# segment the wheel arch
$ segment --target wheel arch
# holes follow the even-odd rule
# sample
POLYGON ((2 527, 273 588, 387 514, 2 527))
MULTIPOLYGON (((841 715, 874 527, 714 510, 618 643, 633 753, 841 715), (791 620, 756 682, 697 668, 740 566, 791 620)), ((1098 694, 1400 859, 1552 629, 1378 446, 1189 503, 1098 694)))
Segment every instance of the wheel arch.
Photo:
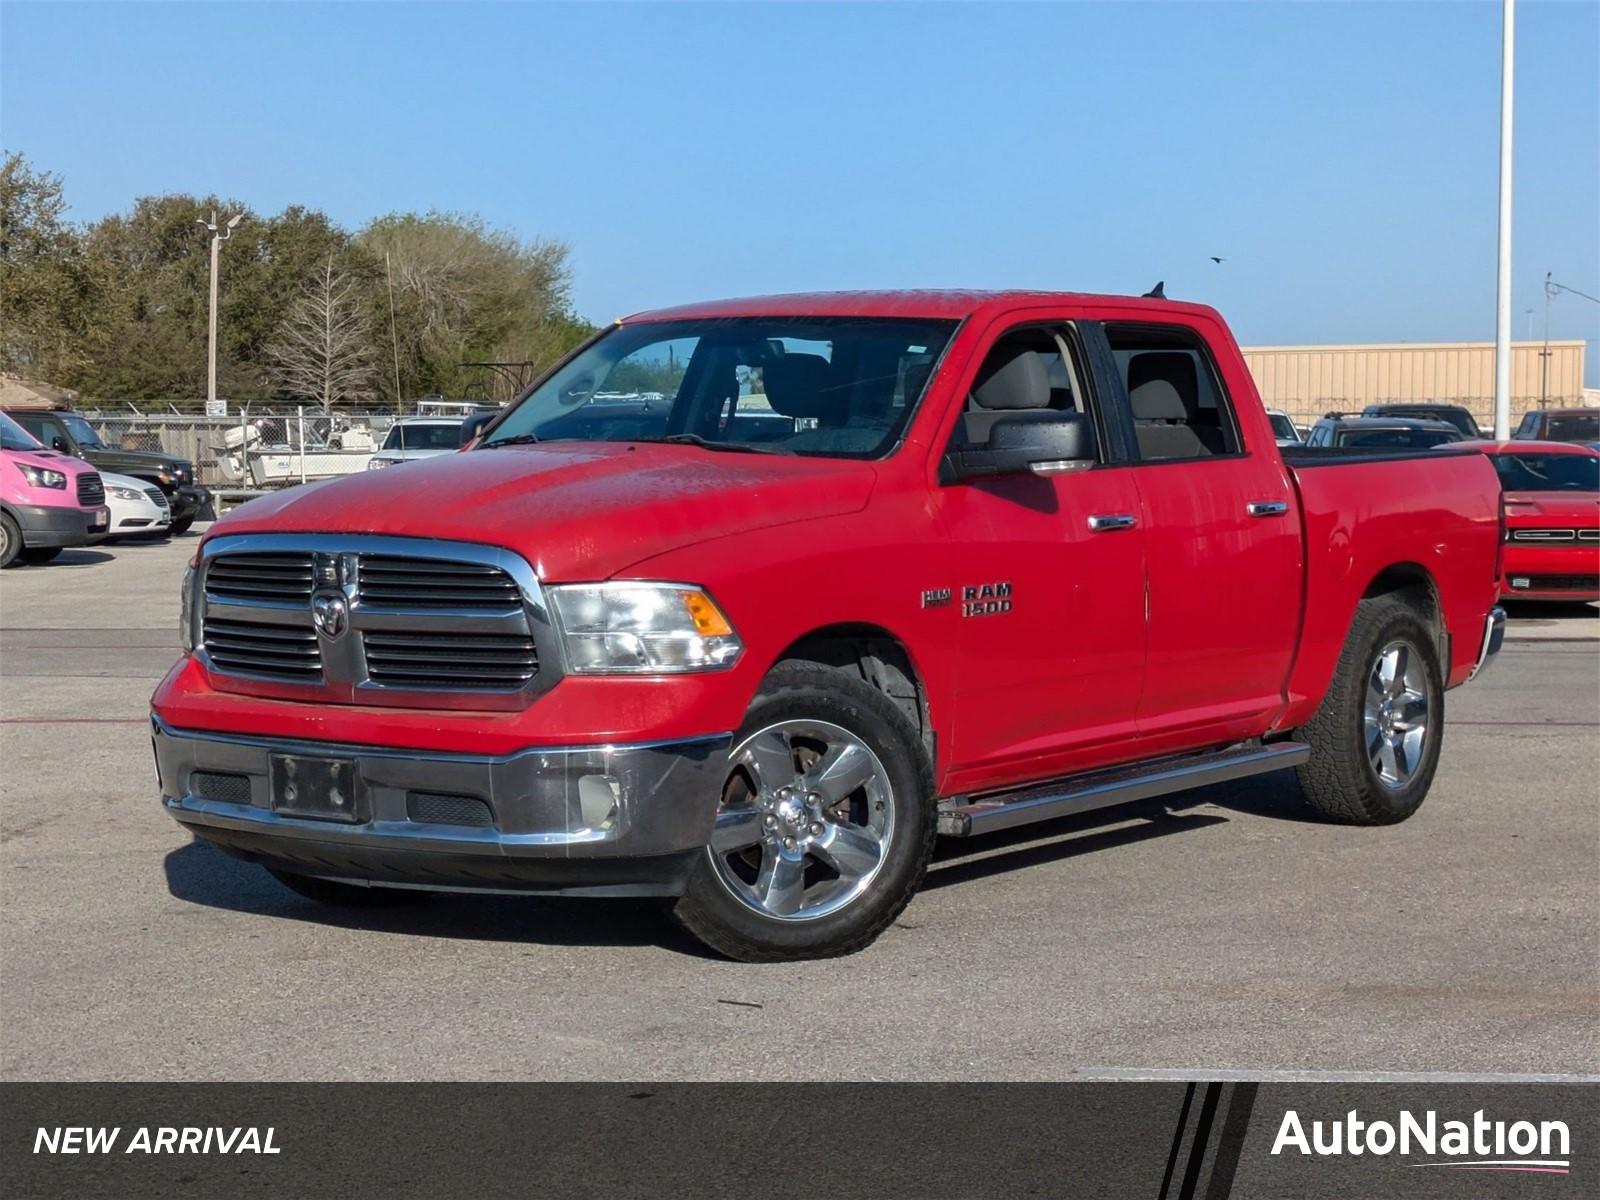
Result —
POLYGON ((937 762, 935 733, 930 713, 928 687, 905 640, 882 626, 867 622, 844 622, 819 627, 794 638, 775 659, 773 665, 788 661, 802 661, 855 672, 866 683, 887 695, 906 715, 918 731, 931 763, 937 762))
POLYGON ((1448 676, 1450 664, 1449 630, 1446 623, 1439 587, 1432 574, 1421 564, 1409 560, 1388 565, 1374 575, 1361 595, 1362 601, 1388 595, 1399 596, 1416 607, 1428 624, 1443 671, 1448 676))

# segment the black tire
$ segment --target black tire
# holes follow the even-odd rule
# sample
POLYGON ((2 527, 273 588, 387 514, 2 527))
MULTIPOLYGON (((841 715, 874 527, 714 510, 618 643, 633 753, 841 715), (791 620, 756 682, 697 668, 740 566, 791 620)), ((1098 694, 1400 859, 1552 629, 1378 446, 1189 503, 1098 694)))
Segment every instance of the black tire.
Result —
POLYGON ((169 535, 173 537, 181 536, 189 531, 195 520, 195 514, 181 519, 172 521, 168 529, 169 535))
POLYGON ((20 556, 24 547, 20 526, 9 513, 0 513, 0 568, 10 567, 20 556))
POLYGON ((1355 825, 1388 825, 1410 818, 1425 799, 1437 767, 1442 741, 1444 714, 1444 688, 1436 644, 1427 621, 1415 605, 1399 593, 1361 601, 1328 691, 1312 720, 1300 733, 1311 746, 1311 758, 1297 770, 1305 801, 1322 819, 1355 825), (1404 783, 1385 783, 1368 752, 1365 711, 1368 682, 1376 668, 1380 653, 1397 642, 1419 657, 1427 715, 1419 761, 1404 783))
POLYGON ((330 906, 358 908, 389 907, 419 902, 432 894, 424 890, 371 886, 336 881, 274 869, 266 868, 269 874, 287 888, 312 901, 330 906))
POLYGON ((931 768, 916 729, 892 699, 847 670, 806 662, 785 662, 772 669, 734 739, 735 746, 753 733, 783 721, 819 721, 842 727, 876 754, 889 780, 894 823, 881 865, 862 892, 837 912, 803 921, 787 921, 761 914, 735 897, 720 879, 709 848, 696 862, 684 895, 672 903, 671 914, 684 929, 716 952, 742 962, 772 962, 834 957, 855 953, 870 944, 898 917, 922 882, 934 846, 937 816, 931 768))
POLYGON ((36 565, 46 563, 55 559, 62 553, 62 547, 24 547, 19 555, 23 562, 36 565))

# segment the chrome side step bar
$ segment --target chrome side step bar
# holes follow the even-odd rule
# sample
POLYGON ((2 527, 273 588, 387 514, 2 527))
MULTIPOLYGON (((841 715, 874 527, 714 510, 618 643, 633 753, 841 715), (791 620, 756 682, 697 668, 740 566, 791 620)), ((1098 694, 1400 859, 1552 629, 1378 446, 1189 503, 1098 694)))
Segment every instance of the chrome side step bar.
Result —
POLYGON ((1018 791, 992 794, 939 809, 938 832, 945 836, 966 837, 1146 799, 1295 766, 1308 760, 1311 747, 1299 742, 1286 741, 1267 744, 1244 744, 1204 753, 1169 757, 1065 778, 1018 791))

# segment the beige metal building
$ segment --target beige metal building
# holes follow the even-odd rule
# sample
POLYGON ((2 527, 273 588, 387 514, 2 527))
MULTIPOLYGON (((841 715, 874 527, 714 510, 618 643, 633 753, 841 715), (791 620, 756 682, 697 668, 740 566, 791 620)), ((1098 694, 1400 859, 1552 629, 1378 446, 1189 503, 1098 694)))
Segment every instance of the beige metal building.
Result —
MULTIPOLYGON (((1481 426, 1491 426, 1495 380, 1493 342, 1246 347, 1243 355, 1267 406, 1287 412, 1300 423, 1333 411, 1358 412, 1368 403, 1422 401, 1459 403, 1471 410, 1481 426)), ((1547 347, 1542 341, 1513 343, 1512 384, 1512 427, 1527 409, 1539 406, 1542 393, 1548 408, 1585 404, 1583 387, 1585 344, 1582 340, 1550 341, 1547 369, 1540 355, 1547 347)))

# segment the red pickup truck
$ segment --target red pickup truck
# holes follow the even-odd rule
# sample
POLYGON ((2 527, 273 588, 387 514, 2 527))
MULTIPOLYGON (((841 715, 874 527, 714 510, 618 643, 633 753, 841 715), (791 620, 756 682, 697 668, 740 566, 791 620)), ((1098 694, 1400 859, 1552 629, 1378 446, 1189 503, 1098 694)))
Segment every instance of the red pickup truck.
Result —
POLYGON ((1374 825, 1405 820, 1427 794, 1441 750, 1445 691, 1471 679, 1499 649, 1500 485, 1484 454, 1438 450, 1281 450, 1232 336, 1211 308, 1162 300, 1051 293, 951 291, 797 295, 694 305, 622 319, 558 364, 461 452, 258 499, 210 528, 182 587, 184 655, 153 695, 154 738, 164 807, 195 833, 321 902, 376 902, 423 889, 666 896, 684 927, 725 955, 755 961, 843 954, 865 946, 896 918, 921 882, 936 836, 963 837, 1293 766, 1310 808, 1335 821, 1374 825))

